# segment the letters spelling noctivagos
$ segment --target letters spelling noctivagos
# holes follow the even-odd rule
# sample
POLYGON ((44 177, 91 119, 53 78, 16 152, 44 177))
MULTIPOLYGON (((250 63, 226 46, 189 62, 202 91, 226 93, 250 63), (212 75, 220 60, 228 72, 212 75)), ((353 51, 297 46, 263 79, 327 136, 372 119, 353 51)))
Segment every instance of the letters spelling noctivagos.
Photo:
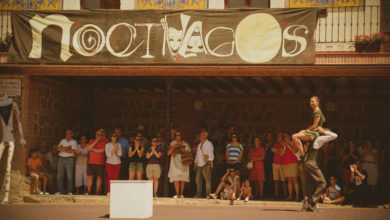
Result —
POLYGON ((150 63, 174 64, 189 63, 200 64, 217 63, 238 64, 309 64, 315 62, 315 44, 314 35, 317 22, 317 10, 310 8, 305 9, 252 9, 171 11, 149 10, 125 11, 121 10, 73 11, 12 11, 12 25, 14 37, 8 58, 9 62, 24 63, 46 63, 121 64, 150 63))

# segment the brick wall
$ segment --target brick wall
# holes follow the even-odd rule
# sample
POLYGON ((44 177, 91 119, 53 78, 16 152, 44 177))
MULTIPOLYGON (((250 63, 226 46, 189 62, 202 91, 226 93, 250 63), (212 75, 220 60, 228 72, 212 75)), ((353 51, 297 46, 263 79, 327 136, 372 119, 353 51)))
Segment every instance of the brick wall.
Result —
POLYGON ((86 108, 90 99, 88 97, 89 91, 56 81, 43 78, 26 78, 23 83, 25 92, 23 95, 25 99, 22 112, 27 146, 22 153, 22 158, 21 165, 23 170, 25 162, 31 149, 36 148, 42 143, 44 143, 50 147, 59 143, 60 139, 64 138, 65 129, 74 127, 76 123, 86 121, 88 117, 88 108, 86 108))

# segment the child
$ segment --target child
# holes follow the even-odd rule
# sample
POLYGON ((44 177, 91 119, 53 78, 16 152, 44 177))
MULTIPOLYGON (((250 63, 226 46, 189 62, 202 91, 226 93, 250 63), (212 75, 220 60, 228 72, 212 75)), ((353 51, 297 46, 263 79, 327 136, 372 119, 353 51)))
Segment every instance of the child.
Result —
POLYGON ((87 140, 86 136, 82 136, 80 140, 80 145, 79 143, 76 147, 75 156, 76 156, 75 169, 75 180, 76 194, 84 194, 85 192, 85 187, 87 184, 87 169, 88 157, 87 140))
POLYGON ((228 180, 225 180, 224 185, 224 189, 221 193, 220 191, 220 196, 221 200, 230 200, 230 205, 233 205, 233 200, 235 200, 236 196, 233 188, 231 184, 228 180))
POLYGON ((330 182, 331 186, 329 186, 326 190, 325 194, 323 194, 321 198, 323 202, 323 203, 330 204, 340 204, 344 201, 344 197, 341 197, 340 190, 341 192, 341 188, 335 183, 337 183, 337 179, 333 176, 330 177, 330 182))
POLYGON ((50 194, 46 192, 47 178, 41 171, 40 169, 42 165, 42 163, 40 159, 38 158, 38 154, 36 150, 33 150, 31 156, 27 161, 28 171, 29 175, 34 178, 34 183, 35 181, 34 188, 34 193, 38 195, 42 195, 43 194, 47 195, 50 194), (43 181, 43 192, 39 190, 39 179, 40 177, 43 181))
POLYGON ((241 188, 239 198, 238 196, 237 200, 242 200, 240 199, 245 198, 245 200, 243 201, 248 202, 250 198, 251 199, 253 198, 252 193, 252 187, 250 186, 250 182, 249 180, 245 180, 243 183, 241 188))

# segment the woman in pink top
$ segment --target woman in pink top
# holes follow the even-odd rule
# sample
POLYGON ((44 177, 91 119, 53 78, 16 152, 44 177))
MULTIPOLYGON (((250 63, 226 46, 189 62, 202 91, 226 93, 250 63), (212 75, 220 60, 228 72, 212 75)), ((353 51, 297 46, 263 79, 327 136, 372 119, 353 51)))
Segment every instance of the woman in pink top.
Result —
POLYGON ((248 156, 249 160, 253 162, 253 167, 251 171, 250 170, 249 180, 254 182, 255 184, 255 190, 256 196, 260 194, 260 198, 263 198, 263 193, 265 177, 264 170, 264 163, 263 161, 265 157, 265 150, 263 146, 261 144, 261 140, 259 137, 255 137, 254 140, 254 144, 252 148, 250 150, 248 156))
POLYGON ((288 133, 284 133, 283 136, 283 149, 284 153, 283 164, 284 174, 288 181, 288 192, 289 194, 287 199, 285 200, 289 201, 293 200, 292 195, 293 197, 293 184, 296 193, 296 197, 295 201, 299 201, 299 194, 298 173, 298 158, 294 155, 297 150, 293 144, 290 136, 288 133))

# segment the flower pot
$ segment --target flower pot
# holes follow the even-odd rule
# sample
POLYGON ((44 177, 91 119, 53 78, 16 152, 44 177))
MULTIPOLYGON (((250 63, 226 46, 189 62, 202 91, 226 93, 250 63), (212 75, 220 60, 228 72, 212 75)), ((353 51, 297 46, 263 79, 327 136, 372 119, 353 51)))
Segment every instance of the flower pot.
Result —
POLYGON ((367 52, 379 52, 380 50, 381 42, 379 41, 372 41, 374 42, 370 42, 367 47, 367 52))
POLYGON ((390 52, 390 41, 384 41, 381 45, 381 52, 390 52))
POLYGON ((363 41, 359 42, 355 42, 355 51, 359 53, 365 52, 367 50, 368 42, 364 42, 363 41))
POLYGON ((0 63, 7 63, 8 52, 0 52, 0 63))

